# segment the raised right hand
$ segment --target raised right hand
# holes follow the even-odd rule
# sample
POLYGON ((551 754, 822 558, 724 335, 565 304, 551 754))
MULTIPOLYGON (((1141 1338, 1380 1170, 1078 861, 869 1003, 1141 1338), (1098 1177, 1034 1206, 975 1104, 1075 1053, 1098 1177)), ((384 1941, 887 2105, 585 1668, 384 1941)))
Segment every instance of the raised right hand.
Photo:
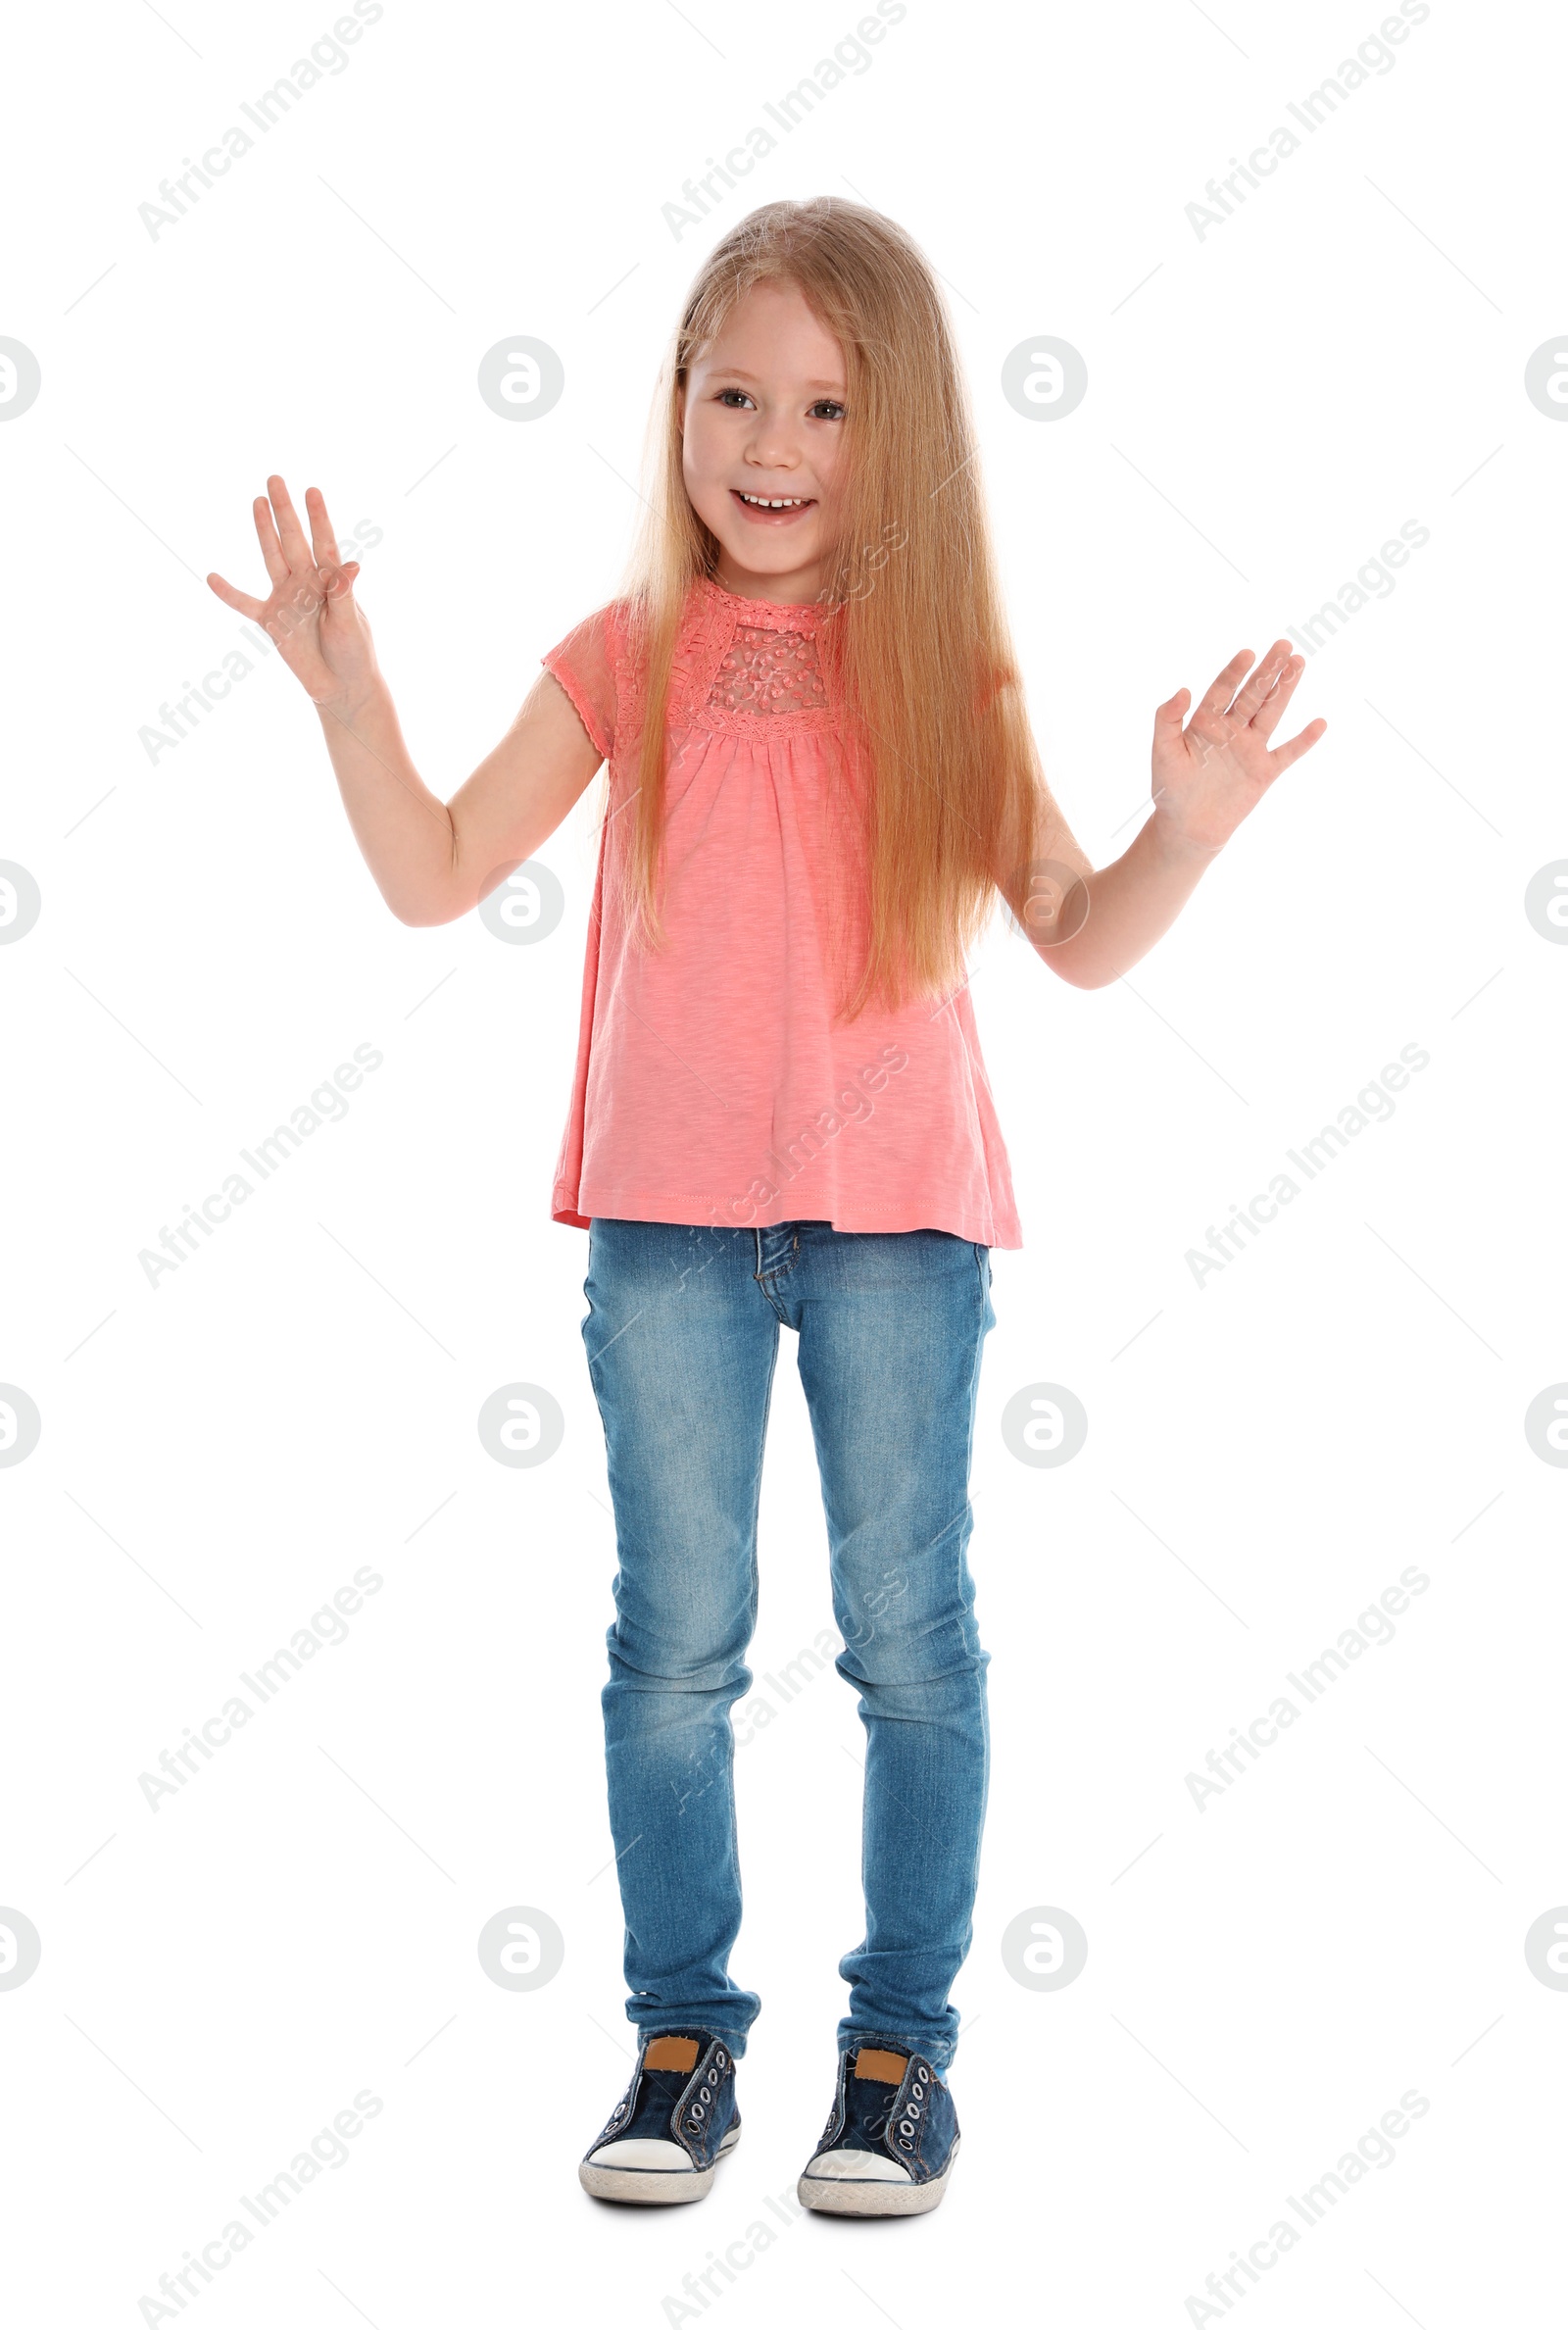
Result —
POLYGON ((342 563, 321 492, 313 485, 305 493, 312 534, 308 542, 281 475, 268 477, 269 500, 258 496, 252 509, 271 590, 265 602, 241 593, 215 571, 206 580, 221 601, 263 628, 316 705, 340 712, 364 699, 379 677, 369 626, 352 595, 359 562, 342 563))

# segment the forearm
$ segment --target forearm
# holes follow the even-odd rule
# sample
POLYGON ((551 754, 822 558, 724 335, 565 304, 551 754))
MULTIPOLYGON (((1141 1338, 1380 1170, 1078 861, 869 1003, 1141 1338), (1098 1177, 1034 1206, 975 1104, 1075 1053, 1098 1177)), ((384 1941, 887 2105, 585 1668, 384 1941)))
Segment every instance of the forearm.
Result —
POLYGON ((1121 858, 1082 877, 1088 890, 1088 912, 1073 935, 1057 944, 1036 949, 1057 973, 1074 985, 1089 988, 1110 984, 1138 963, 1169 928, 1218 851, 1202 851, 1169 837, 1158 815, 1149 818, 1121 858))
POLYGON ((364 858, 387 905, 400 919, 413 925, 442 920, 454 866, 454 826, 448 808, 423 784, 408 751, 389 691, 379 674, 362 699, 316 706, 349 820, 364 858))

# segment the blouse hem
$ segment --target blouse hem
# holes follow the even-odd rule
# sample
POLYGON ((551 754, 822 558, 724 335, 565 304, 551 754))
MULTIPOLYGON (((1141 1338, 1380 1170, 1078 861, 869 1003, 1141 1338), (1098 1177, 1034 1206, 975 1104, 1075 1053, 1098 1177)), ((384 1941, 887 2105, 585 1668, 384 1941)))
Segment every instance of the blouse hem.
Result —
MULTIPOLYGON (((951 1214, 937 1206, 944 1218, 932 1220, 928 1211, 917 1204, 881 1208, 856 1204, 832 1210, 828 1217, 833 1230, 850 1233, 902 1232, 922 1228, 936 1228, 998 1251, 1022 1250, 1021 1226, 1017 1223, 989 1224, 959 1210, 951 1214)), ((679 1208, 701 1202, 694 1199, 646 1195, 633 1199, 623 1194, 594 1210, 608 1217, 663 1222, 685 1222, 679 1208)), ((552 1220, 587 1230, 593 1216, 580 1210, 582 1195, 558 1184, 552 1200, 552 1220)), ((798 1216, 781 1201, 774 1206, 760 1208, 752 1222, 710 1225, 700 1220, 691 1226, 771 1227, 783 1221, 823 1216, 798 1216)))

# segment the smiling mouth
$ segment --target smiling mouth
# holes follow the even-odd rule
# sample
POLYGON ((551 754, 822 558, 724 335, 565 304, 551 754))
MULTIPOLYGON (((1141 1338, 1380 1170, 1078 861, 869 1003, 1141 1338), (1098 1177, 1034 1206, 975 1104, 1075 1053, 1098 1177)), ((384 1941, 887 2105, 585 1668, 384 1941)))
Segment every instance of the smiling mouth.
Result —
POLYGON ((768 515, 790 515, 814 505, 814 497, 803 497, 763 496, 745 492, 740 489, 730 489, 733 497, 745 508, 768 515))

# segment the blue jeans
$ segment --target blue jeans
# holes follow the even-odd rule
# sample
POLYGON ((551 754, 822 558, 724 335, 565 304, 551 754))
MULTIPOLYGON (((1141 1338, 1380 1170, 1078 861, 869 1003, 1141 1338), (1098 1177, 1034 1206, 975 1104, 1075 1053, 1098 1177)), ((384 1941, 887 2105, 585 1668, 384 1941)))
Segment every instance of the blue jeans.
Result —
POLYGON ((851 1994, 838 2044, 883 2043, 925 2054, 939 2071, 952 2061, 959 2020, 948 1993, 969 1947, 990 1760, 984 1668, 965 1553, 973 1521, 968 1485, 982 1340, 994 1323, 989 1249, 944 1230, 848 1234, 815 1219, 742 1229, 593 1218, 582 1336, 605 1431, 619 1560, 604 1707, 610 1814, 624 1914, 628 2017, 643 2031, 705 2028, 741 2056, 761 2001, 727 1972, 742 1908, 733 1788, 731 1708, 754 1680, 745 1660, 759 1611, 758 1521, 764 1437, 781 1323, 795 1329, 826 1516, 834 1613, 845 1647, 835 1668, 857 1691, 866 1741, 861 1848, 866 1938, 839 1961, 851 1994))

